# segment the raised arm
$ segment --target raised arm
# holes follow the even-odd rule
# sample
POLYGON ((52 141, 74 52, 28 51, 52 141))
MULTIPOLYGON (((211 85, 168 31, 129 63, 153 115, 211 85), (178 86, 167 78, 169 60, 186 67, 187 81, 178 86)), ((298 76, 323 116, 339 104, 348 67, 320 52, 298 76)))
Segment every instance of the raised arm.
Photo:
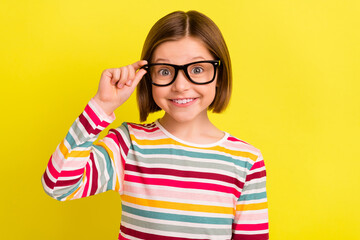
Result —
POLYGON ((52 197, 62 201, 80 198, 92 195, 109 190, 121 191, 122 186, 123 168, 129 145, 127 126, 125 124, 118 128, 110 131, 108 135, 102 140, 95 144, 94 143, 101 131, 105 129, 115 118, 113 111, 128 99, 145 72, 143 69, 136 71, 147 61, 139 61, 135 63, 121 68, 106 69, 102 73, 97 94, 89 103, 84 110, 72 125, 66 136, 58 146, 49 161, 46 170, 42 177, 42 182, 45 192, 52 197))

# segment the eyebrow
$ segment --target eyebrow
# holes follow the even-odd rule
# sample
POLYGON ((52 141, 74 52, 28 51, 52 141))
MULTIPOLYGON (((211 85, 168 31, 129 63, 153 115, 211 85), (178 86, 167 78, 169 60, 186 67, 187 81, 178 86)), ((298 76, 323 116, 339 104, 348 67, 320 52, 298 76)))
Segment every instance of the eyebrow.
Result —
MULTIPOLYGON (((168 60, 170 59, 162 58, 157 58, 154 62, 154 63, 161 62, 167 63, 172 62, 168 60)), ((206 60, 205 58, 201 56, 196 56, 198 57, 194 57, 189 60, 201 59, 206 60)))

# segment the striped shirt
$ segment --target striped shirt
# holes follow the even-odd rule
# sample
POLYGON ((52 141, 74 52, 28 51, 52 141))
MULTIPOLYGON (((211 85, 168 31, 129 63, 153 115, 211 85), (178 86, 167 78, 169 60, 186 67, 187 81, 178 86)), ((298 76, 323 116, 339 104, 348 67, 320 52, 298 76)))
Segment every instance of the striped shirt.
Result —
POLYGON ((259 150, 227 133, 223 138, 215 143, 205 145, 188 143, 177 138, 165 130, 158 121, 148 124, 123 123, 120 127, 110 130, 106 137, 95 143, 100 132, 106 128, 114 119, 114 115, 108 117, 92 99, 83 112, 74 122, 65 138, 58 146, 49 161, 45 172, 42 177, 42 182, 45 192, 52 197, 61 201, 81 198, 114 189, 121 194, 122 211, 120 231, 118 239, 155 239, 159 240, 206 239, 219 239, 264 240, 268 239, 268 219, 266 185, 266 173, 263 159, 259 150))

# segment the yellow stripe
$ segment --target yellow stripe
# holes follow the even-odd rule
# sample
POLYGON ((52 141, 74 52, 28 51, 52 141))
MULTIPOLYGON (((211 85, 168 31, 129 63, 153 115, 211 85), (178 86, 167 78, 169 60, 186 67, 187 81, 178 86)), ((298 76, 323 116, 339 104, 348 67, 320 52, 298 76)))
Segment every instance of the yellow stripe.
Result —
POLYGON ((76 150, 69 152, 69 151, 65 145, 64 142, 64 140, 62 140, 59 146, 59 148, 65 159, 69 158, 70 157, 88 157, 90 154, 90 150, 80 151, 74 151, 76 150))
POLYGON ((234 214, 234 209, 231 207, 210 206, 193 204, 181 203, 162 201, 145 199, 133 197, 127 195, 123 195, 122 197, 121 195, 122 201, 123 201, 139 205, 151 207, 170 209, 187 211, 202 212, 212 213, 227 214, 234 214))
MULTIPOLYGON (((258 156, 249 152, 232 150, 222 147, 218 146, 214 146, 214 147, 207 148, 205 149, 213 150, 221 152, 230 154, 234 156, 238 156, 251 159, 251 160, 256 161, 258 157, 258 156)), ((138 139, 132 134, 131 133, 131 138, 140 145, 165 145, 169 144, 169 138, 152 140, 148 140, 138 139)), ((178 145, 186 147, 191 147, 197 149, 203 149, 205 148, 196 147, 183 144, 179 142, 177 142, 178 145)))
POLYGON ((243 211, 256 210, 267 209, 268 207, 268 206, 267 202, 262 202, 264 203, 248 204, 241 204, 237 205, 236 210, 239 211, 243 211))
POLYGON ((90 155, 90 150, 86 150, 84 151, 71 151, 66 158, 70 157, 74 158, 79 157, 89 157, 90 155))
MULTIPOLYGON (((100 142, 93 144, 99 146, 100 146, 104 148, 107 152, 108 153, 111 160, 112 161, 114 166, 115 166, 114 156, 113 153, 104 142, 100 142)), ((120 187, 118 179, 118 174, 117 176, 116 170, 115 172, 116 177, 115 190, 115 191, 119 191, 120 187)), ((114 167, 114 171, 115 169, 114 167)))
POLYGON ((68 153, 68 150, 64 144, 64 140, 62 140, 59 146, 59 149, 65 158, 65 160, 68 153))
POLYGON ((73 193, 66 197, 66 200, 71 200, 74 196, 80 189, 81 188, 77 188, 73 193))

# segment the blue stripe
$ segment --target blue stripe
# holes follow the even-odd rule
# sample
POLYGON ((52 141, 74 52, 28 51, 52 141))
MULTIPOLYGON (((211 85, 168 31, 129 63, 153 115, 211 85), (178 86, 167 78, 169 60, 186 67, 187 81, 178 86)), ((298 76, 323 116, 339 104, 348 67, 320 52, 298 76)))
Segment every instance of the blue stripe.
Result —
POLYGON ((86 148, 87 147, 91 147, 93 143, 92 141, 88 141, 79 145, 77 145, 74 139, 70 133, 71 132, 68 132, 65 138, 65 139, 69 144, 71 149, 73 149, 77 147, 82 147, 86 148))
POLYGON ((103 158, 105 161, 106 165, 106 169, 110 178, 108 181, 107 190, 113 190, 113 180, 114 172, 111 160, 109 156, 107 151, 102 147, 97 145, 94 145, 94 149, 95 148, 102 153, 101 154, 105 157, 103 158))
POLYGON ((76 144, 74 139, 70 133, 71 132, 68 132, 65 138, 65 139, 69 144, 71 149, 75 148, 76 146, 77 148, 77 144, 76 144))
POLYGON ((225 218, 207 217, 193 216, 176 214, 164 213, 142 210, 127 206, 123 204, 122 207, 122 211, 139 216, 140 216, 152 219, 168 220, 173 221, 178 221, 192 223, 212 224, 225 225, 231 225, 234 219, 230 218, 225 218))
POLYGON ((266 192, 261 192, 261 193, 245 194, 240 196, 239 201, 244 200, 253 200, 266 199, 267 197, 267 196, 266 192))

